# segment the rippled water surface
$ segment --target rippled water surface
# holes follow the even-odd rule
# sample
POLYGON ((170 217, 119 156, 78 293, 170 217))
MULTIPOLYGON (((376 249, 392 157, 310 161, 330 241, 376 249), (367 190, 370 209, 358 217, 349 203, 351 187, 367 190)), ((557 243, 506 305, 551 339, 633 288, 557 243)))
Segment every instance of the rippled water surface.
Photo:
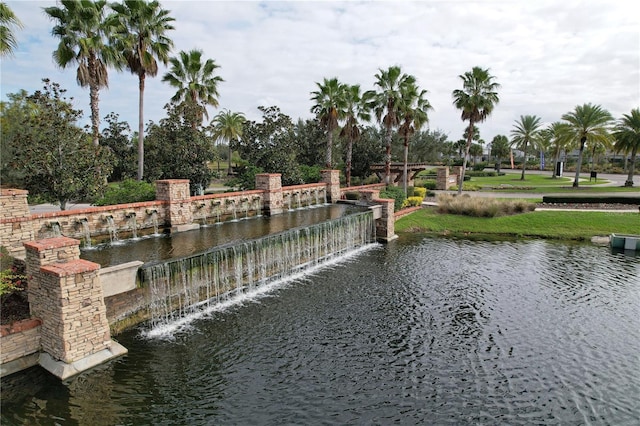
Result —
POLYGON ((640 258, 610 253, 606 248, 543 242, 477 242, 415 237, 375 247, 342 264, 319 272, 305 280, 290 283, 257 300, 214 313, 193 323, 191 329, 168 340, 140 338, 140 329, 117 337, 130 352, 127 356, 62 384, 37 367, 2 381, 2 424, 154 424, 302 425, 321 424, 637 424, 640 417, 640 258))

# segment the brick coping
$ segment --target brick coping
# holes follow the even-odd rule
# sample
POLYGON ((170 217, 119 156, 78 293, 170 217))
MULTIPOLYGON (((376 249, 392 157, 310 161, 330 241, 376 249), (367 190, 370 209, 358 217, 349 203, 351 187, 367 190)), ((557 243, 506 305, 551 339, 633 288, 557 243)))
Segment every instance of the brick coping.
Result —
POLYGON ((28 319, 21 320, 13 323, 0 326, 0 335, 3 337, 22 332, 27 331, 42 325, 42 321, 38 318, 30 318, 28 319))

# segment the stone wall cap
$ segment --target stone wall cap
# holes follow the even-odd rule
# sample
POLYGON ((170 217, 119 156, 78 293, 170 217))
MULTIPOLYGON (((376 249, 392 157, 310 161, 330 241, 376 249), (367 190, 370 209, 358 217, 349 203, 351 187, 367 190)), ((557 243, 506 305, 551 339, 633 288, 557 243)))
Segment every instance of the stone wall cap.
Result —
POLYGON ((28 195, 28 191, 26 190, 17 189, 11 188, 6 188, 4 189, 0 189, 0 195, 3 196, 9 196, 24 195, 28 195))
POLYGON ((33 241, 25 242, 24 245, 26 248, 31 249, 38 251, 42 251, 47 250, 58 248, 73 246, 80 246, 80 241, 76 239, 65 237, 55 237, 51 238, 33 241))
POLYGON ((55 263, 43 266, 40 269, 41 272, 48 273, 59 277, 63 277, 82 273, 95 271, 101 269, 99 264, 82 259, 77 259, 62 263, 55 263))
POLYGON ((13 324, 8 324, 0 326, 0 333, 2 337, 21 332, 27 331, 41 325, 42 321, 37 318, 30 318, 28 319, 22 320, 11 323, 13 324))

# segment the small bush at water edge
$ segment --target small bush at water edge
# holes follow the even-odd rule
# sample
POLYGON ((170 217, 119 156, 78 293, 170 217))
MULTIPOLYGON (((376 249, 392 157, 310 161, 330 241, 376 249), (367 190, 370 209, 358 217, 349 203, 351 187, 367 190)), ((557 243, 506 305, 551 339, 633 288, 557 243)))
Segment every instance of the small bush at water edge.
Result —
POLYGON ((384 199, 395 199, 394 206, 394 211, 397 211, 401 209, 405 198, 404 191, 402 188, 394 186, 387 186, 384 190, 380 191, 380 197, 384 199))

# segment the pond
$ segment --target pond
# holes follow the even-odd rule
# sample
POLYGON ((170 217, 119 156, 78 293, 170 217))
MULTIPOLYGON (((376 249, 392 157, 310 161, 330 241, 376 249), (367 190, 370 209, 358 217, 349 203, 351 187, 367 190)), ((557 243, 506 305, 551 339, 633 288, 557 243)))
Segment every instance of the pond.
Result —
POLYGON ((37 367, 2 380, 2 424, 172 425, 177 424, 324 424, 636 424, 640 415, 640 370, 637 363, 640 338, 640 259, 611 252, 608 248, 542 241, 490 242, 431 238, 412 234, 383 246, 375 244, 338 264, 277 287, 265 295, 208 314, 194 321, 188 329, 161 340, 140 337, 143 327, 117 336, 117 340, 129 349, 129 355, 63 383, 37 367))

